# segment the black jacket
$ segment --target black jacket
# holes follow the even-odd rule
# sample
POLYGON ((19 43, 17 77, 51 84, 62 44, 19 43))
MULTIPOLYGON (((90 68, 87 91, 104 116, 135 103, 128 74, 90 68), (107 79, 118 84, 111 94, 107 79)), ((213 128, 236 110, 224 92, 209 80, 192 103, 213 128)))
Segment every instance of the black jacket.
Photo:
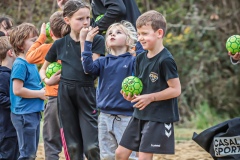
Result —
POLYGON ((0 140, 2 140, 4 138, 16 136, 16 132, 11 121, 10 114, 10 104, 11 106, 10 99, 9 91, 10 83, 10 77, 11 71, 9 68, 2 66, 0 66, 0 140))
POLYGON ((116 22, 120 22, 122 20, 126 20, 130 22, 135 26, 136 26, 136 21, 137 19, 140 15, 141 14, 135 1, 136 0, 90 0, 92 8, 92 12, 93 16, 92 26, 98 26, 99 28, 100 33, 101 33, 107 30, 110 25, 116 22), (102 18, 97 21, 96 20, 99 15, 104 15, 102 18))

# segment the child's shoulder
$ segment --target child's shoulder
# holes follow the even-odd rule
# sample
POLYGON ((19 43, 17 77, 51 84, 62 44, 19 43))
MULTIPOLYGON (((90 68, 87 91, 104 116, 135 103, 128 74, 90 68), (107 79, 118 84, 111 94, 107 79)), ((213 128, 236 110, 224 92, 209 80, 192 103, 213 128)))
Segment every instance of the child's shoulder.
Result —
POLYGON ((63 46, 67 44, 69 44, 70 38, 67 37, 68 35, 65 36, 56 40, 52 43, 53 46, 57 46, 58 47, 63 46))
POLYGON ((141 59, 146 55, 148 51, 144 51, 136 55, 136 59, 141 59))

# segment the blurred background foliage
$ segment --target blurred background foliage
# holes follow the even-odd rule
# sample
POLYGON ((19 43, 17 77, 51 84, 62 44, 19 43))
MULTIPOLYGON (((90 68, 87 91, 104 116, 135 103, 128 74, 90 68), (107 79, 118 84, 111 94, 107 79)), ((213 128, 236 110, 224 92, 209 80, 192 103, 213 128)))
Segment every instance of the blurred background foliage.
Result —
MULTIPOLYGON (((190 127, 205 128, 213 125, 230 118, 236 117, 240 115, 240 65, 232 65, 227 54, 225 43, 228 37, 236 34, 240 35, 240 0, 151 0, 136 0, 140 10, 142 13, 152 9, 159 11, 166 17, 168 24, 168 28, 164 44, 171 52, 174 56, 177 64, 182 87, 182 93, 179 99, 179 107, 181 115, 181 120, 178 124, 179 126, 190 127)), ((55 0, 0 0, 0 13, 8 15, 12 17, 15 25, 25 22, 30 22, 34 24, 39 28, 43 22, 47 22, 51 14, 59 9, 55 0)))

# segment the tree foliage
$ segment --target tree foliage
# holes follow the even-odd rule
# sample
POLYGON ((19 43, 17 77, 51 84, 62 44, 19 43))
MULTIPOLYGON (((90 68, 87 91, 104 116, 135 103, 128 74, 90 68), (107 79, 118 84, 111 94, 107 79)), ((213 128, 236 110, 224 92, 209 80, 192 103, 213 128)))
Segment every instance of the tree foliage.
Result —
MULTIPOLYGON (((230 117, 239 116, 240 112, 240 66, 231 64, 225 47, 225 43, 228 37, 235 34, 240 34, 240 1, 238 0, 187 0, 136 0, 141 12, 153 9, 162 13, 166 18, 168 22, 168 30, 163 44, 171 51, 174 56, 178 66, 179 75, 182 86, 182 93, 179 99, 180 112, 183 120, 187 120, 199 110, 199 106, 207 103, 211 108, 216 110, 219 115, 228 113, 230 117)), ((4 13, 11 16, 15 20, 15 24, 19 24, 23 22, 31 22, 40 28, 41 22, 47 22, 51 14, 58 9, 56 0, 1 0, 0 5, 0 13, 4 13)))

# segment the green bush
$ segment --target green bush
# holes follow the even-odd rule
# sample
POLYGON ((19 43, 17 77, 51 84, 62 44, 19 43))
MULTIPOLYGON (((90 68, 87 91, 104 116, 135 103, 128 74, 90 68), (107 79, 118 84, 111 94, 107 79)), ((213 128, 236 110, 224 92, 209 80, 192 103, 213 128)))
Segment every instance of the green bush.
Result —
POLYGON ((221 115, 217 113, 215 108, 211 107, 206 103, 204 103, 199 107, 200 108, 195 110, 195 114, 191 116, 191 118, 190 122, 194 128, 201 129, 206 129, 220 123, 229 119, 230 119, 226 113, 222 113, 221 115))

